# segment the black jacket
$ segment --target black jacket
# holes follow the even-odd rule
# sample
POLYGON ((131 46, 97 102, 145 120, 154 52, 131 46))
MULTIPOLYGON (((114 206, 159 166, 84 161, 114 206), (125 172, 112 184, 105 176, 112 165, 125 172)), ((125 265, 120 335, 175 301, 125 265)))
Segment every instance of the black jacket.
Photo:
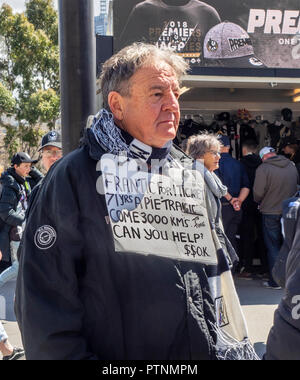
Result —
POLYGON ((258 155, 254 154, 250 154, 250 155, 243 156, 240 161, 244 166, 246 170, 249 181, 250 188, 250 192, 243 204, 243 209, 247 208, 255 207, 257 208, 253 198, 253 189, 255 178, 256 169, 258 168, 262 162, 262 161, 258 155))
MULTIPOLYGON (((215 337, 211 324, 215 323, 214 305, 210 295, 208 282, 203 265, 154 256, 115 252, 111 226, 106 222, 108 213, 105 198, 96 191, 96 184, 100 174, 96 169, 97 162, 105 152, 97 144, 92 134, 88 130, 85 144, 53 165, 44 180, 31 206, 23 239, 19 275, 17 283, 15 310, 22 337, 27 359, 99 359, 103 360, 124 359, 215 359, 215 337)), ((178 156, 183 154, 172 148, 171 154, 178 156)))
POLYGON ((11 227, 20 226, 24 222, 25 216, 24 210, 16 208, 22 196, 21 186, 24 186, 27 196, 29 197, 31 190, 29 179, 33 185, 37 181, 42 178, 42 174, 35 168, 32 169, 30 173, 30 177, 26 178, 26 185, 25 183, 25 179, 17 174, 14 168, 10 168, 5 172, 3 173, 0 180, 1 184, 0 213, 0 248, 2 252, 4 261, 9 261, 10 254, 9 247, 9 234, 11 227))
POLYGON ((290 247, 286 263, 286 273, 285 292, 277 310, 275 311, 274 324, 269 334, 267 345, 267 349, 265 357, 266 360, 300 360, 300 271, 300 198, 290 200, 289 205, 289 221, 288 232, 294 233, 287 237, 287 243, 286 247, 290 247))

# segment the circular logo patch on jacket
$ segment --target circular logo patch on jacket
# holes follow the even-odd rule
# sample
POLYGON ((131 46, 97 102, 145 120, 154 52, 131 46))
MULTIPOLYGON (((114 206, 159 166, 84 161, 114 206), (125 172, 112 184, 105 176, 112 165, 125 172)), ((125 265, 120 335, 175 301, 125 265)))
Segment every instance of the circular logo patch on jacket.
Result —
POLYGON ((53 246, 57 239, 57 234, 53 227, 49 226, 50 225, 46 225, 39 228, 38 229, 35 234, 34 239, 35 244, 38 248, 43 250, 51 248, 53 246))

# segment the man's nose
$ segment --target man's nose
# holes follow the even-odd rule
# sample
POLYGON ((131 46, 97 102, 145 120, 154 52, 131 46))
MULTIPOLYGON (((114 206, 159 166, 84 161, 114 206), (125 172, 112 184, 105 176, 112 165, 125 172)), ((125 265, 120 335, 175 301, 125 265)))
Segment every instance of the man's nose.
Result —
POLYGON ((179 107, 179 104, 178 99, 174 93, 172 92, 170 92, 170 93, 166 95, 162 108, 163 111, 169 111, 174 112, 178 111, 179 107))

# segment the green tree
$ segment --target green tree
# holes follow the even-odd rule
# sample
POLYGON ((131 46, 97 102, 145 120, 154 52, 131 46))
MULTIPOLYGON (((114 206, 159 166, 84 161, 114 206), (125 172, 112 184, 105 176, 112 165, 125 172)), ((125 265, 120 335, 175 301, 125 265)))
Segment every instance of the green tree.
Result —
POLYGON ((53 7, 52 0, 32 0, 27 2, 26 11, 26 15, 29 22, 35 26, 35 30, 43 30, 45 33, 51 40, 54 45, 58 45, 58 22, 57 13, 53 7))
POLYGON ((1 115, 3 114, 7 116, 11 116, 15 111, 16 102, 10 91, 0 82, 0 111, 1 115))
POLYGON ((14 14, 11 7, 5 3, 0 9, 0 78, 1 114, 13 113, 17 126, 8 119, 1 118, 1 123, 7 130, 4 143, 9 155, 13 154, 16 150, 25 150, 34 154, 37 149, 41 135, 45 132, 41 129, 43 125, 53 128, 59 116, 60 105, 59 92, 59 71, 58 28, 58 20, 57 13, 53 6, 52 0, 28 0, 26 4, 26 13, 14 14), (14 100, 9 107, 9 98, 14 100))

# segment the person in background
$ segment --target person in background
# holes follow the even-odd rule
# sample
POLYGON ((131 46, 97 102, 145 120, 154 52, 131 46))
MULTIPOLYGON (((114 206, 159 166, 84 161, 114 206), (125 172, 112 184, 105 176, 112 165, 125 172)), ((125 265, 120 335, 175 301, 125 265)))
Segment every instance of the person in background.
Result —
POLYGON ((238 277, 244 279, 252 279, 255 275, 265 276, 268 271, 268 265, 266 251, 263 238, 262 229, 262 219, 258 209, 258 205, 253 198, 253 191, 256 169, 261 165, 262 161, 257 152, 257 143, 253 140, 246 140, 242 145, 242 157, 240 161, 244 166, 246 170, 250 185, 250 192, 242 206, 242 221, 240 227, 240 253, 241 267, 242 269, 238 277), (258 271, 254 270, 253 265, 254 253, 258 253, 258 256, 261 262, 260 270, 258 271))
POLYGON ((38 160, 33 160, 26 152, 19 152, 12 157, 11 163, 11 167, 1 175, 2 192, 0 202, 0 248, 6 261, 10 259, 11 265, 0 274, 0 288, 7 282, 17 277, 19 263, 18 262, 17 253, 24 227, 25 216, 25 212, 28 206, 28 199, 31 192, 31 188, 27 177, 30 175, 35 177, 35 184, 42 175, 37 169, 32 169, 32 164, 37 163, 38 160))
POLYGON ((8 336, 1 321, 0 322, 0 351, 2 355, 2 360, 17 360, 24 356, 25 354, 24 350, 21 348, 11 346, 13 345, 8 341, 8 336))
POLYGON ((284 156, 292 161, 295 165, 298 171, 299 177, 300 179, 300 147, 299 147, 297 139, 292 137, 286 137, 282 142, 282 152, 284 156))
POLYGON ((47 172, 54 163, 55 162, 62 157, 63 154, 62 149, 62 145, 61 134, 57 131, 54 130, 49 132, 43 136, 39 150, 42 154, 42 164, 46 172, 47 172))
POLYGON ((266 352, 264 356, 265 360, 300 360, 300 267, 300 196, 287 200, 286 205, 287 207, 284 213, 287 217, 284 221, 284 228, 288 235, 288 243, 285 248, 289 247, 286 263, 284 274, 285 275, 284 294, 278 307, 275 312, 273 325, 269 333, 266 346, 266 352))
MULTIPOLYGON (((44 169, 46 173, 47 173, 53 164, 62 157, 63 153, 62 152, 62 145, 61 134, 57 131, 54 130, 49 132, 42 137, 41 145, 38 151, 42 154, 41 158, 41 162, 44 169)), ((44 176, 42 175, 39 181, 34 188, 30 195, 28 206, 25 216, 26 220, 31 209, 31 205, 41 186, 44 176)), ((22 239, 18 249, 18 253, 17 255, 19 261, 20 259, 20 255, 22 247, 22 239)))
POLYGON ((220 235, 220 244, 223 245, 223 249, 229 259, 231 267, 237 262, 238 258, 230 242, 227 238, 222 224, 221 211, 222 207, 221 203, 221 199, 224 198, 229 202, 234 202, 233 197, 228 192, 227 187, 223 185, 219 177, 214 173, 219 167, 219 163, 221 155, 222 145, 218 135, 214 135, 206 132, 198 135, 192 136, 188 139, 185 152, 195 160, 195 167, 203 174, 206 186, 206 195, 208 207, 207 208, 211 224, 215 229, 216 233, 220 235))
POLYGON ((250 183, 244 166, 237 160, 232 157, 229 152, 230 150, 230 139, 226 136, 222 135, 220 139, 223 145, 221 149, 221 158, 219 164, 219 169, 216 170, 216 175, 220 178, 222 183, 227 187, 229 193, 232 197, 232 199, 227 199, 223 197, 221 201, 222 205, 222 219, 226 236, 227 236, 238 255, 240 254, 236 236, 237 236, 242 218, 242 205, 250 193, 250 183))
MULTIPOLYGON (((2 355, 2 360, 15 360, 19 359, 24 356, 24 350, 21 348, 11 346, 13 345, 8 341, 8 336, 1 321, 0 322, 0 351, 2 355)), ((2 253, 0 250, 0 263, 2 259, 2 253)))
POLYGON ((282 207, 283 201, 295 195, 297 191, 297 184, 299 180, 297 170, 293 162, 283 156, 277 155, 274 148, 270 147, 266 147, 261 150, 259 154, 263 162, 257 169, 253 189, 254 201, 259 204, 259 209, 262 215, 263 234, 268 256, 269 275, 270 281, 264 281, 262 285, 267 288, 276 289, 282 288, 277 284, 272 275, 272 270, 282 245, 283 241, 281 221, 282 213, 282 207))

